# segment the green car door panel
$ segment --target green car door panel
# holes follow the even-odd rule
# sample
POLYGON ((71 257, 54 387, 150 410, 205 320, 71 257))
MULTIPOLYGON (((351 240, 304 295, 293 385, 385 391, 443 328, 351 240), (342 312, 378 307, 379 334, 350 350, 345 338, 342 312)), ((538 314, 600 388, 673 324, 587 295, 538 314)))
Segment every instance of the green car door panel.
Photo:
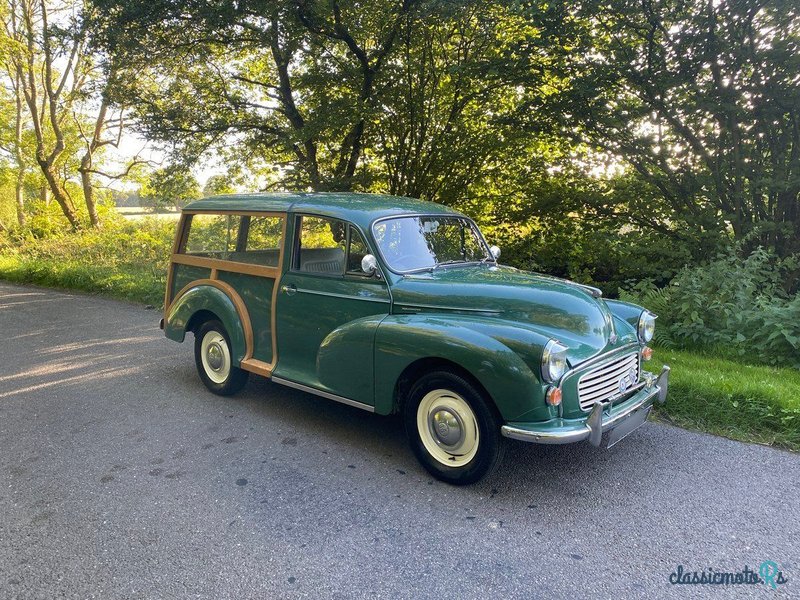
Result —
POLYGON ((220 289, 208 284, 200 283, 185 292, 173 302, 165 319, 164 329, 166 337, 175 341, 182 342, 194 316, 202 311, 213 314, 224 326, 229 336, 232 347, 231 351, 234 365, 238 365, 245 356, 246 350, 246 342, 242 316, 237 311, 236 306, 230 297, 220 289))
POLYGON ((375 339, 375 410, 382 415, 395 411, 395 387, 403 372, 417 361, 436 359, 452 363, 471 374, 479 382, 494 401, 501 415, 507 420, 546 420, 557 414, 543 402, 546 388, 539 380, 534 366, 525 361, 535 362, 548 338, 529 330, 521 329, 515 332, 512 326, 503 326, 490 317, 447 314, 417 314, 413 315, 390 315, 380 323, 375 339), (523 353, 519 352, 526 341, 531 345, 523 353))
POLYGON ((276 376, 307 385, 369 405, 374 404, 372 341, 378 322, 389 313, 390 300, 385 281, 360 277, 334 277, 290 271, 283 275, 277 300, 277 322, 278 360, 275 370, 276 376))

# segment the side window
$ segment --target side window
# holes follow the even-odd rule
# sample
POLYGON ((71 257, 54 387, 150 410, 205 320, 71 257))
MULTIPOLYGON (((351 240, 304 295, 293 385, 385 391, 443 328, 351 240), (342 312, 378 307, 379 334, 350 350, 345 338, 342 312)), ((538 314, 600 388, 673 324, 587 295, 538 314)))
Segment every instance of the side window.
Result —
POLYGON ((237 250, 231 260, 265 266, 278 267, 279 261, 282 233, 282 221, 281 217, 265 216, 243 216, 237 246, 237 250))
POLYGON ((192 216, 184 250, 186 254, 226 260, 230 260, 230 255, 236 251, 241 216, 225 215, 197 214, 192 216))
POLYGON ((338 220, 308 216, 303 216, 299 218, 297 249, 295 254, 293 268, 302 272, 332 274, 342 274, 344 269, 346 238, 346 227, 344 222, 338 220))
POLYGON ((347 273, 351 274, 366 275, 362 269, 361 264, 362 259, 368 252, 367 246, 364 242, 362 237, 358 230, 351 226, 350 229, 350 238, 347 259, 347 273))

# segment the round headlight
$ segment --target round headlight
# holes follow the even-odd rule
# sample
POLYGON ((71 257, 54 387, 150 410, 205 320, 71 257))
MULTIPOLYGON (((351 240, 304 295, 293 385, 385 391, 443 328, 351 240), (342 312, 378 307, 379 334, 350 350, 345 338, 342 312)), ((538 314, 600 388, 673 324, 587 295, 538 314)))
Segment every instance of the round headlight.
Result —
POLYGON ((655 327, 655 322, 656 316, 645 310, 641 315, 638 322, 638 338, 644 343, 648 343, 653 339, 655 327))
POLYGON ((566 371, 567 367, 567 348, 555 340, 550 340, 545 346, 542 357, 542 377, 548 382, 552 383, 558 381, 566 371))

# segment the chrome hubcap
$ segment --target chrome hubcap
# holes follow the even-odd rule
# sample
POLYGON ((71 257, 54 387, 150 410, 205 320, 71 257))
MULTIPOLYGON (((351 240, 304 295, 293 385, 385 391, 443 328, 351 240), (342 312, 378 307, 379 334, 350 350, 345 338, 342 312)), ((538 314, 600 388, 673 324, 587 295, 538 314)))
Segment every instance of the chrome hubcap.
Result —
POLYGON ((207 352, 208 358, 208 363, 212 370, 218 371, 222 368, 224 359, 223 353, 218 343, 214 342, 209 347, 207 352))
POLYGON ((225 382, 229 376, 232 364, 230 352, 227 342, 221 333, 212 330, 207 332, 204 336, 201 343, 201 357, 204 370, 209 379, 214 383, 221 384, 225 382))
POLYGON ((480 436, 476 417, 470 405, 458 394, 448 389, 438 389, 430 391, 423 397, 417 410, 417 431, 426 450, 434 460, 448 467, 460 467, 468 464, 476 456, 480 442, 480 436))
POLYGON ((464 435, 462 422, 459 416, 446 408, 441 407, 437 407, 431 414, 429 421, 430 428, 435 440, 441 445, 448 447, 456 447, 463 439, 464 435))

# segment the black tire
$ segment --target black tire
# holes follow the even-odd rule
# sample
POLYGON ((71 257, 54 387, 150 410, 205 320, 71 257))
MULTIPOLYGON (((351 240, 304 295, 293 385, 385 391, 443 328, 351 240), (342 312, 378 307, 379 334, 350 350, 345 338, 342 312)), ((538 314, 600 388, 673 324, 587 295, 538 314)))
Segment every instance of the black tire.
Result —
MULTIPOLYGON (((438 479, 454 485, 467 485, 478 481, 492 472, 501 461, 505 446, 501 431, 502 420, 490 399, 470 382, 456 373, 444 369, 423 375, 411 388, 403 403, 403 418, 407 435, 412 451, 426 470, 438 479), (463 407, 462 400, 467 404, 474 418, 473 424, 469 424, 469 414, 466 419, 467 425, 457 427, 459 432, 476 427, 478 434, 474 442, 463 447, 445 447, 434 423, 433 416, 444 414, 438 410, 442 402, 456 402, 452 408, 463 407), (433 454, 421 437, 420 428, 428 432, 427 444, 435 443, 433 454), (462 461, 456 466, 449 466, 443 463, 443 457, 448 462, 462 461), (451 398, 441 392, 455 393, 451 398), (447 456, 452 448, 453 452, 452 459, 447 456), (472 458, 467 458, 474 451, 472 458), (425 405, 420 412, 423 401, 425 405)), ((461 425, 464 419, 460 418, 456 421, 461 425)), ((447 435, 451 435, 449 428, 445 427, 447 435)))
MULTIPOLYGON (((195 342, 194 349, 196 366, 200 377, 207 388, 215 394, 222 396, 230 396, 241 390, 247 382, 249 373, 237 367, 232 364, 232 348, 228 334, 221 322, 217 320, 208 320, 195 330, 195 342), (203 343, 208 334, 212 334, 209 339, 214 341, 217 345, 215 352, 227 352, 227 368, 222 368, 221 372, 215 372, 210 365, 207 367, 203 360, 203 343)), ((208 355, 205 362, 209 363, 208 355)))

